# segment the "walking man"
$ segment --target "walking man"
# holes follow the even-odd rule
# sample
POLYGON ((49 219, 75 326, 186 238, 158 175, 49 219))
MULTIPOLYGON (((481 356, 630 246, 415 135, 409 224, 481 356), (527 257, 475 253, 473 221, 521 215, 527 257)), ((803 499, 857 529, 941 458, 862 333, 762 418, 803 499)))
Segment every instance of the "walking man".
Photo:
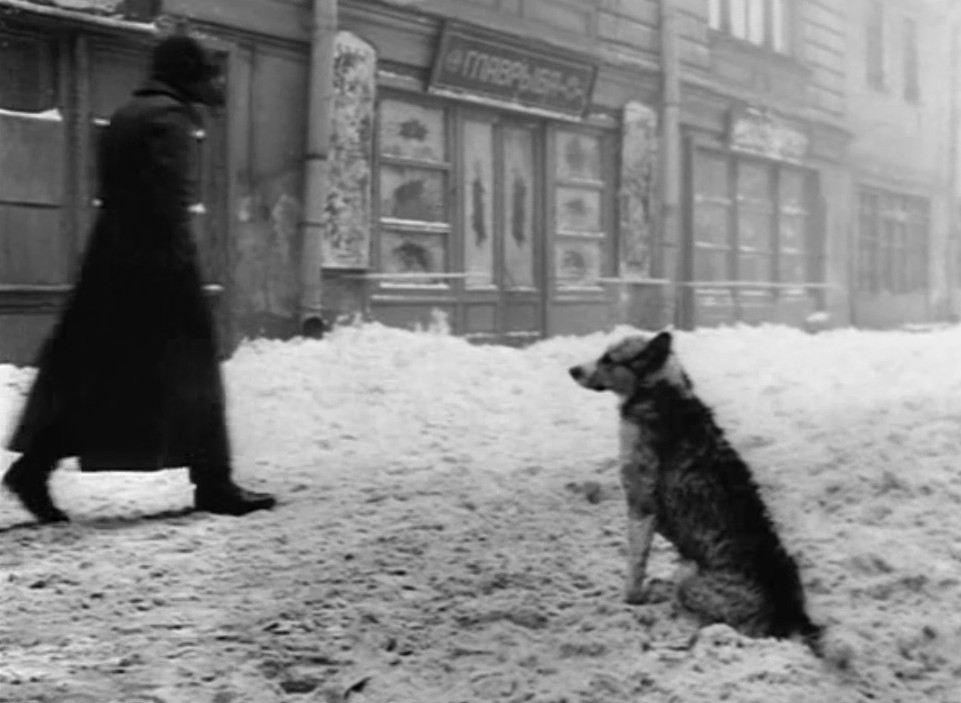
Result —
POLYGON ((222 106, 224 94, 218 69, 207 51, 193 38, 178 34, 161 41, 153 51, 148 81, 113 116, 103 136, 100 154, 100 211, 89 240, 78 281, 66 309, 40 353, 37 376, 8 447, 23 454, 3 476, 3 484, 41 522, 66 521, 68 516, 53 503, 48 487, 49 477, 62 457, 77 456, 83 471, 149 471, 186 466, 195 488, 195 508, 215 513, 240 515, 274 506, 273 496, 245 490, 233 482, 224 393, 212 314, 205 298, 189 208, 196 200, 197 133, 203 123, 199 105, 222 106))

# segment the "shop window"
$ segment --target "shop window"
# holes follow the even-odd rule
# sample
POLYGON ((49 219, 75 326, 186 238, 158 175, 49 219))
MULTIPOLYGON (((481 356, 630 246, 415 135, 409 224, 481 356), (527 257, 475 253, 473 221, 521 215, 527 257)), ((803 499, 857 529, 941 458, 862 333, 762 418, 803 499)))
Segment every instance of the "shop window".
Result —
POLYGON ((813 247, 808 247, 809 251, 805 251, 806 235, 810 222, 810 211, 808 202, 805 173, 796 169, 785 168, 780 171, 778 207, 778 234, 779 238, 778 279, 786 283, 801 283, 814 278, 815 264, 813 260, 813 247))
POLYGON ((859 291, 874 294, 882 293, 905 294, 926 290, 928 286, 929 240, 928 202, 924 199, 892 193, 872 188, 862 188, 859 194, 858 273, 857 281, 859 291))
POLYGON ((733 202, 731 197, 728 161, 722 157, 702 152, 698 156, 695 172, 694 278, 699 281, 720 281, 729 279, 729 263, 733 238, 731 234, 731 215, 733 211, 733 202))
POLYGON ((556 156, 558 168, 558 179, 565 181, 584 181, 594 183, 600 182, 602 175, 602 164, 600 146, 600 142, 598 138, 573 132, 559 132, 557 136, 557 151, 556 156))
POLYGON ((447 162, 447 144, 445 124, 445 114, 442 109, 427 107, 399 100, 384 100, 381 105, 380 139, 382 156, 415 160, 434 164, 447 162))
POLYGON ((0 65, 3 69, 0 73, 0 109, 22 112, 38 113, 53 109, 57 104, 57 76, 54 44, 50 41, 30 36, 0 32, 0 65))
POLYGON ((738 227, 737 247, 738 257, 736 265, 739 279, 746 281, 770 281, 775 279, 774 273, 772 244, 774 223, 774 210, 775 202, 773 188, 772 167, 740 160, 737 164, 737 193, 738 227))
POLYGON ((709 0, 709 24, 713 29, 727 33, 737 38, 779 53, 786 53, 790 50, 789 41, 789 31, 788 0, 709 0))
POLYGON ((858 289, 863 292, 875 292, 881 289, 878 276, 879 269, 877 257, 880 248, 878 240, 880 227, 879 223, 880 219, 879 196, 876 192, 862 191, 859 195, 859 233, 858 242, 857 277, 858 289))
POLYGON ((446 173, 418 167, 397 166, 386 164, 381 167, 380 189, 382 194, 381 207, 381 217, 405 220, 432 222, 445 222, 447 218, 445 193, 447 177, 446 173))
POLYGON ((67 133, 57 89, 57 39, 0 30, 0 253, 0 284, 62 284, 69 280, 71 249, 65 207, 67 176, 67 133))
POLYGON ((929 288, 929 238, 930 230, 927 201, 920 198, 908 198, 906 202, 907 210, 907 225, 906 229, 907 245, 906 257, 908 274, 906 279, 907 283, 907 291, 923 291, 929 288))
POLYGON ((558 187, 557 192, 557 220, 559 228, 562 232, 597 233, 602 232, 601 213, 601 192, 571 187, 558 187))
POLYGON ((811 283, 817 278, 816 243, 811 239, 809 174, 800 169, 780 164, 729 157, 698 149, 694 163, 694 188, 693 277, 698 284, 732 281, 760 284, 760 290, 767 283, 811 283))
POLYGON ((896 196, 882 203, 882 235, 880 243, 880 257, 883 267, 880 272, 880 278, 883 289, 889 292, 899 294, 906 291, 907 256, 906 215, 900 198, 896 196))
POLYGON ((388 231, 383 232, 384 247, 391 255, 384 270, 394 273, 432 273, 441 272, 447 269, 446 248, 442 240, 432 233, 422 233, 395 231, 388 231))
POLYGON ((395 282, 417 285, 446 285, 445 276, 429 276, 450 271, 449 241, 450 237, 450 166, 448 152, 447 115, 443 109, 395 99, 384 99, 380 107, 379 137, 380 155, 379 192, 381 232, 380 243, 380 265, 383 272, 401 274, 395 282))
POLYGON ((556 230, 555 273, 558 287, 595 287, 603 275, 607 244, 604 206, 608 185, 603 178, 603 161, 602 140, 598 136, 560 129, 556 134, 555 143, 556 184, 554 194, 554 215, 556 230))

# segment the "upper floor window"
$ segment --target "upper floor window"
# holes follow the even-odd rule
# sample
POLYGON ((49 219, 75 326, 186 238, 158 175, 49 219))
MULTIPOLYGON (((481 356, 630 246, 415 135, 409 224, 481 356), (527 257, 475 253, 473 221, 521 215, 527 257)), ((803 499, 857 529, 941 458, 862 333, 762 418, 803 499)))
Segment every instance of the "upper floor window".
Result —
POLYGON ((903 62, 904 84, 904 98, 911 102, 918 102, 920 98, 920 81, 918 35, 916 22, 911 19, 905 19, 903 30, 903 62))
POLYGON ((881 0, 870 0, 867 5, 865 24, 865 57, 866 79, 869 86, 878 90, 883 90, 885 86, 884 12, 881 0))
POLYGON ((788 0, 709 0, 709 23, 712 28, 730 34, 735 37, 780 53, 786 53, 790 51, 789 33, 788 0))

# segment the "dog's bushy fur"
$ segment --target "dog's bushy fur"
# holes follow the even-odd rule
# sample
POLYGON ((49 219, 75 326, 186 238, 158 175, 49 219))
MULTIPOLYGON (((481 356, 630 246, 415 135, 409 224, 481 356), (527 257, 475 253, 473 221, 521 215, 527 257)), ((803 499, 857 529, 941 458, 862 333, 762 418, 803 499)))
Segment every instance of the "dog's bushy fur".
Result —
POLYGON ((819 655, 822 630, 807 615, 804 592, 796 563, 782 546, 749 468, 725 437, 709 408, 695 395, 693 385, 673 353, 671 333, 663 332, 652 338, 630 337, 612 345, 598 360, 573 367, 569 372, 580 385, 593 390, 614 392, 621 399, 621 475, 628 503, 628 573, 626 599, 632 603, 644 603, 646 563, 655 531, 674 545, 683 559, 695 567, 677 586, 678 602, 705 623, 723 622, 750 636, 800 637, 819 655))

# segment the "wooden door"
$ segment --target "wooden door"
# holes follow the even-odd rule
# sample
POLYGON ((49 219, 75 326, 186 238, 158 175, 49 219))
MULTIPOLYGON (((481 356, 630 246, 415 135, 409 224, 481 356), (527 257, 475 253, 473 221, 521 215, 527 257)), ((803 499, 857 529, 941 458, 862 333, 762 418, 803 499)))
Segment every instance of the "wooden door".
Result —
POLYGON ((521 343, 532 341, 543 336, 543 275, 538 264, 543 258, 543 230, 537 225, 543 222, 543 200, 537 186, 543 179, 538 177, 539 158, 538 149, 539 133, 533 126, 520 123, 508 122, 501 125, 499 144, 499 174, 496 200, 500 204, 498 239, 499 246, 498 263, 500 302, 501 336, 506 342, 521 343))
POLYGON ((463 122, 463 244, 466 277, 464 287, 464 330, 467 336, 510 343, 522 343, 541 337, 543 333, 543 231, 538 225, 543 219, 543 199, 539 187, 541 129, 535 124, 490 116, 471 116, 463 122))

